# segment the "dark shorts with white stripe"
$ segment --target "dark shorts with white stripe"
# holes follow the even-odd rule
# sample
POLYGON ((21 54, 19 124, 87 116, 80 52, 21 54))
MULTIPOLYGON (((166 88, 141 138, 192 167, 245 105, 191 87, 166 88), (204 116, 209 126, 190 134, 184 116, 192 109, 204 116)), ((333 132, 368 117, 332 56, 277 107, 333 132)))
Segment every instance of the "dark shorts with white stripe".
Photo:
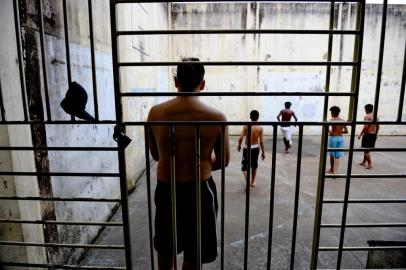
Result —
MULTIPOLYGON (((177 254, 184 252, 184 260, 190 262, 197 262, 197 256, 196 203, 196 186, 195 182, 189 182, 187 183, 176 183, 176 217, 177 239, 177 254)), ((201 263, 208 263, 216 260, 217 254, 216 218, 218 207, 216 184, 210 176, 209 180, 201 181, 201 263)), ((158 180, 155 192, 155 203, 156 207, 154 247, 159 254, 167 256, 172 256, 173 245, 172 222, 171 185, 169 181, 162 181, 158 180)))

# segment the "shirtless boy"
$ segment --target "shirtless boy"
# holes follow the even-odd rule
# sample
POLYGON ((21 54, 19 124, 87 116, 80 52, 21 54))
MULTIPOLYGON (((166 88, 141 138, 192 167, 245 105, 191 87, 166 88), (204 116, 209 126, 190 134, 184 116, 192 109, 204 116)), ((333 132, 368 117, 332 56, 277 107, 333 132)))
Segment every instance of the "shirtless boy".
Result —
MULTIPOLYGON (((281 121, 280 117, 282 117, 282 121, 285 122, 290 122, 292 117, 294 118, 297 123, 297 118, 293 110, 290 109, 291 105, 292 105, 291 102, 285 102, 285 109, 281 110, 277 117, 278 121, 281 121)), ((292 143, 292 135, 291 126, 288 124, 282 124, 281 126, 281 130, 283 134, 283 139, 285 147, 285 153, 288 153, 292 143)))
MULTIPOLYGON (((184 252, 183 270, 197 269, 196 209, 195 134, 195 126, 185 126, 177 125, 175 129, 174 149, 175 167, 177 214, 176 218, 177 226, 177 253, 184 252)), ((150 136, 150 151, 153 158, 158 161, 157 170, 157 184, 155 192, 155 200, 156 208, 154 246, 158 253, 158 265, 160 270, 173 269, 172 235, 170 167, 171 146, 169 126, 158 126, 152 125, 150 136)), ((214 261, 217 256, 216 217, 218 208, 215 182, 211 176, 211 171, 221 169, 221 127, 214 125, 200 127, 200 131, 201 205, 201 255, 202 263, 208 263, 214 261), (214 149, 214 158, 211 157, 214 149)), ((152 107, 148 116, 148 121, 226 121, 224 114, 212 108, 200 101, 198 96, 180 96, 152 107)), ((205 71, 203 65, 199 63, 197 58, 188 58, 182 60, 197 63, 182 63, 177 66, 177 73, 174 79, 175 85, 179 92, 194 92, 203 91, 205 84, 204 75, 205 71)), ((228 132, 226 127, 224 137, 224 148, 225 164, 227 167, 230 157, 228 132)))
MULTIPOLYGON (((251 187, 256 187, 256 181, 255 179, 258 165, 259 149, 260 147, 262 152, 261 159, 264 160, 265 158, 265 153, 263 139, 263 127, 256 125, 252 125, 251 132, 251 168, 252 172, 251 183, 251 187)), ((245 146, 243 150, 242 165, 242 169, 245 179, 247 179, 247 172, 249 164, 248 161, 248 151, 247 147, 248 131, 248 127, 244 126, 241 134, 239 138, 238 149, 237 149, 240 153, 242 142, 245 136, 245 146)), ((258 121, 259 116, 259 112, 255 110, 250 111, 250 117, 251 121, 258 121)))
MULTIPOLYGON (((358 136, 358 140, 359 138, 360 140, 362 136, 362 141, 361 146, 364 148, 374 148, 377 137, 377 136, 379 129, 379 125, 377 124, 365 124, 361 132, 358 136)), ((372 122, 373 120, 373 106, 372 104, 368 104, 364 106, 366 114, 364 117, 364 121, 367 122, 372 122)), ((367 165, 365 169, 371 169, 372 167, 372 163, 370 151, 364 151, 364 156, 363 161, 359 164, 363 166, 367 165)))
MULTIPOLYGON (((329 130, 329 136, 330 134, 328 145, 329 148, 344 148, 344 139, 343 134, 348 134, 348 130, 346 126, 342 124, 332 124, 329 130)), ((330 159, 330 169, 326 172, 336 174, 338 170, 339 162, 340 158, 344 157, 344 151, 329 151, 330 159)), ((340 108, 336 106, 332 106, 330 109, 331 115, 332 118, 328 121, 335 122, 344 122, 344 120, 339 117, 340 108)))

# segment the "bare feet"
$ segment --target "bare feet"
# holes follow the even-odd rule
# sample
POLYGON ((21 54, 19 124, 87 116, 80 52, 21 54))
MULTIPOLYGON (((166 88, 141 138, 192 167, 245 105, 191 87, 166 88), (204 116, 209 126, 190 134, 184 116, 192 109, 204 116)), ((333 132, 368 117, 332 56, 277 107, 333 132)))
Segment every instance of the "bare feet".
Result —
POLYGON ((372 167, 373 166, 369 165, 365 168, 368 169, 372 169, 372 167))
POLYGON ((326 171, 326 173, 330 173, 330 174, 334 173, 333 170, 329 169, 331 170, 326 171))
POLYGON ((251 187, 255 187, 256 186, 256 182, 252 182, 254 183, 251 183, 251 187))
POLYGON ((364 166, 366 165, 364 164, 366 163, 362 162, 360 163, 359 164, 359 165, 364 166))

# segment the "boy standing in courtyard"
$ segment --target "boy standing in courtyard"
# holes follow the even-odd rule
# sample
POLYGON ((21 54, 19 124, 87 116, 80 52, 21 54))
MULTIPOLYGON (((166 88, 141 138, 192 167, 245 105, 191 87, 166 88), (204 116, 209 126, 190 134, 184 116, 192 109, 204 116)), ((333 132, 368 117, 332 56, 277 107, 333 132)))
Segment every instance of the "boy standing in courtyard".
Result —
MULTIPOLYGON (((377 124, 364 124, 364 126, 361 132, 358 136, 358 140, 359 138, 360 140, 362 136, 362 141, 361 146, 364 148, 374 148, 377 137, 377 136, 379 129, 379 125, 377 124)), ((367 122, 372 122, 374 118, 373 115, 373 106, 372 104, 368 104, 364 106, 366 114, 364 117, 364 121, 367 122)), ((359 164, 363 166, 367 165, 365 169, 371 169, 372 167, 372 163, 370 151, 366 150, 368 151, 364 151, 364 156, 363 161, 359 164)))
MULTIPOLYGON (((259 153, 260 147, 262 151, 261 158, 263 161, 265 158, 265 154, 263 138, 263 127, 256 125, 252 125, 251 132, 251 166, 252 172, 251 183, 251 187, 256 187, 256 180, 255 180, 258 164, 259 153)), ((244 126, 241 134, 239 138, 238 146, 238 150, 240 153, 242 142, 245 136, 245 146, 243 150, 242 165, 242 169, 245 179, 247 179, 247 172, 249 164, 248 161, 248 151, 247 147, 248 133, 248 127, 244 126)), ((258 121, 259 117, 259 112, 256 110, 252 110, 250 113, 250 118, 252 122, 258 121)))
MULTIPOLYGON (((332 124, 329 130, 329 135, 330 135, 328 143, 328 148, 344 148, 344 139, 343 134, 348 134, 348 128, 343 124, 332 124)), ((339 162, 340 158, 344 157, 344 151, 329 151, 330 159, 330 169, 326 172, 336 174, 338 170, 339 162)), ((330 109, 331 115, 332 118, 328 121, 335 122, 344 122, 344 120, 339 117, 340 112, 340 108, 336 106, 332 106, 330 109)))
MULTIPOLYGON (((292 142, 292 135, 291 126, 288 124, 281 124, 281 130, 283 134, 283 139, 285 147, 285 153, 288 153, 290 148, 291 148, 292 142)), ((282 117, 282 122, 290 122, 292 117, 294 118, 297 123, 297 118, 293 110, 290 109, 290 108, 292 104, 288 101, 289 102, 285 102, 285 109, 281 110, 277 117, 278 121, 281 121, 280 117, 282 117)))

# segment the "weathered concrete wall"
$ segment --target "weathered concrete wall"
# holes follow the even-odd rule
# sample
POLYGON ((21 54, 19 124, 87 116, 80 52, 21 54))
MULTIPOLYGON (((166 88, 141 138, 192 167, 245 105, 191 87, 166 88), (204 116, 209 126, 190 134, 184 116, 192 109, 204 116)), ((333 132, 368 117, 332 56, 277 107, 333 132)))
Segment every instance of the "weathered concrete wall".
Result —
MULTIPOLYGON (((177 3, 172 5, 172 29, 325 29, 329 28, 329 20, 330 4, 312 3, 268 3, 204 4, 177 3)), ((232 61, 242 60, 273 61, 323 61, 327 60, 328 35, 277 35, 268 34, 256 35, 185 35, 172 37, 173 59, 177 60, 182 56, 196 56, 203 60, 232 61)), ((258 68, 242 67, 207 67, 206 91, 324 91, 325 85, 326 67, 282 67, 263 66, 258 68)), ((405 25, 406 5, 389 5, 387 23, 379 115, 380 119, 395 120, 403 62, 404 43, 406 36, 405 25)), ((212 104, 225 112, 229 120, 248 120, 249 110, 256 109, 260 110, 262 120, 274 120, 286 100, 290 100, 299 118, 304 121, 319 121, 323 119, 323 98, 307 97, 271 97, 267 98, 247 97, 230 97, 216 98, 206 98, 212 104)), ((361 120, 364 112, 362 107, 367 103, 373 103, 378 61, 382 5, 367 5, 366 14, 360 94, 358 114, 357 118, 361 120)), ((335 29, 355 29, 356 15, 356 5, 347 3, 335 5, 335 29)), ((354 36, 341 37, 336 35, 333 42, 333 61, 352 61, 354 42, 354 36)), ((349 92, 351 84, 351 68, 341 68, 333 67, 331 75, 331 91, 349 92)), ((328 104, 342 107, 342 114, 345 119, 348 114, 349 98, 331 97, 328 104)), ((406 129, 392 126, 382 127, 382 134, 404 134, 406 129)), ((306 134, 320 134, 320 128, 310 127, 305 130, 306 134)), ((232 128, 231 133, 238 134, 239 128, 232 128)))

